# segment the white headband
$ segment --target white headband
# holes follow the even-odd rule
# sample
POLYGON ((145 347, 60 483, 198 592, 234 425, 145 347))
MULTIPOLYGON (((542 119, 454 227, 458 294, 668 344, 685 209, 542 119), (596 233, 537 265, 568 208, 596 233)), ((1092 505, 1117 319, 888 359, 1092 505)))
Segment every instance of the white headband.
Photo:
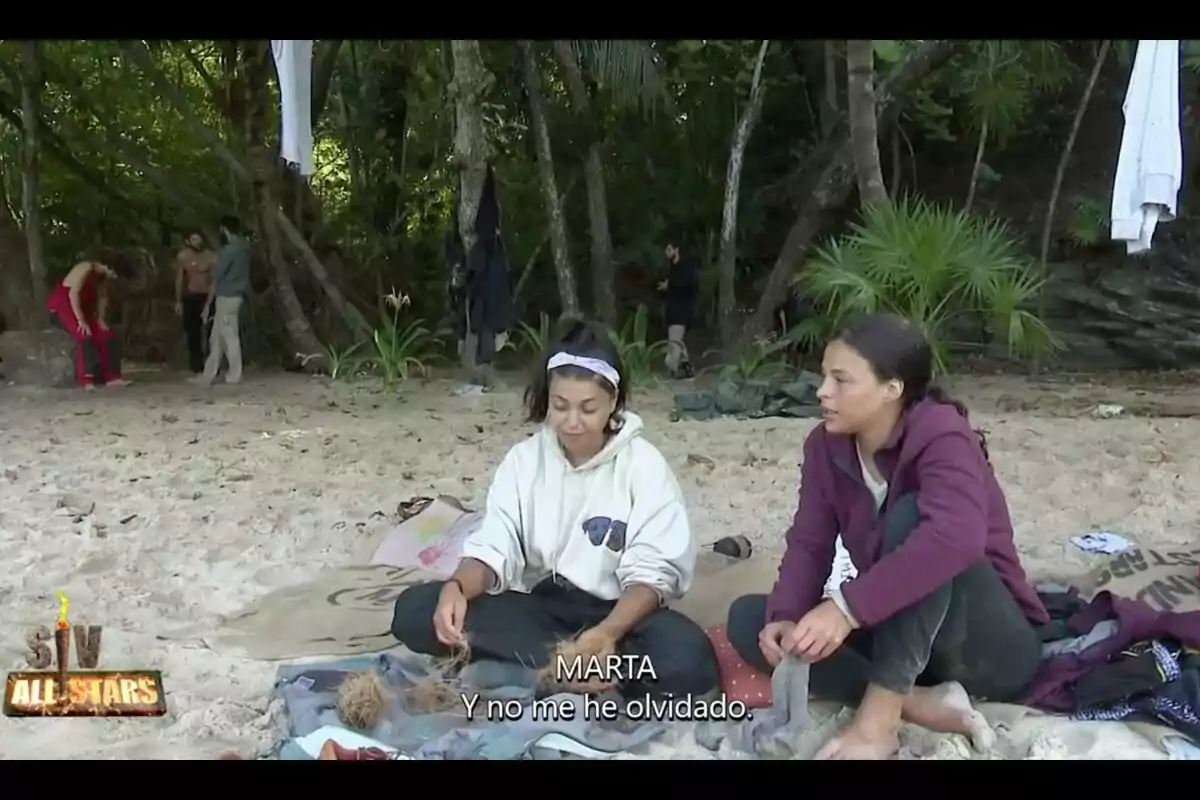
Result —
POLYGON ((575 366, 604 378, 615 388, 620 386, 620 376, 614 367, 602 359, 580 356, 565 352, 558 352, 549 359, 547 366, 547 371, 566 366, 575 366))

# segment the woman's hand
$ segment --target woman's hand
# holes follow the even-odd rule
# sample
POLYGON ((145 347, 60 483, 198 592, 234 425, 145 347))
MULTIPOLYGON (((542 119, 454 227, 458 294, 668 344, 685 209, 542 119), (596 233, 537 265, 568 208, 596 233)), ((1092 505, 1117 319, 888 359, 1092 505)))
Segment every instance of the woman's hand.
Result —
POLYGON ((783 644, 783 649, 811 662, 817 662, 827 657, 837 650, 852 631, 851 623, 832 600, 825 600, 802 617, 783 644))
POLYGON ((602 627, 593 627, 583 632, 574 642, 575 652, 586 658, 595 656, 602 664, 608 656, 616 654, 617 641, 615 637, 602 627))
POLYGON ((77 329, 80 334, 85 337, 90 337, 92 333, 91 327, 80 317, 77 321, 77 329))
POLYGON ((108 324, 103 320, 97 320, 98 327, 101 331, 106 332, 110 330, 108 324))
POLYGON ((466 642, 464 634, 465 620, 468 604, 457 581, 449 580, 442 587, 433 618, 435 634, 439 642, 448 647, 463 647, 466 642))
POLYGON ((777 621, 766 624, 760 633, 758 639, 759 648, 769 664, 773 667, 778 665, 787 651, 784 644, 796 626, 796 623, 789 621, 777 621))
MULTIPOLYGON (((590 664, 599 663, 603 672, 608 670, 608 657, 617 653, 617 638, 602 627, 598 626, 584 631, 574 641, 567 644, 559 650, 559 654, 569 661, 577 661, 585 672, 590 664)), ((606 681, 599 677, 591 677, 586 681, 574 683, 571 687, 578 691, 593 693, 600 693, 616 684, 612 681, 606 681)))

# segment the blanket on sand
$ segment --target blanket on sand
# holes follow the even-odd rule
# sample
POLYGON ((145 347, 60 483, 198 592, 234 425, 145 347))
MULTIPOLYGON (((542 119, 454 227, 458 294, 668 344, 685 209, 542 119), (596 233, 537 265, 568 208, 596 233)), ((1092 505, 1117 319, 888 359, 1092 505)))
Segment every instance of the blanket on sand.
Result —
MULTIPOLYGON (((377 677, 383 701, 376 724, 359 732, 416 760, 506 760, 557 758, 562 751, 599 759, 639 747, 667 730, 665 724, 598 712, 600 704, 617 696, 586 700, 583 695, 563 693, 537 698, 535 670, 516 665, 485 661, 471 664, 451 679, 428 658, 410 655, 385 655, 279 668, 275 693, 285 702, 291 738, 298 739, 326 726, 346 726, 339 712, 339 691, 346 678, 368 671, 377 677), (421 698, 421 685, 455 686, 440 707, 428 709, 421 698)), ((280 750, 280 759, 310 761, 312 757, 292 740, 280 750)))

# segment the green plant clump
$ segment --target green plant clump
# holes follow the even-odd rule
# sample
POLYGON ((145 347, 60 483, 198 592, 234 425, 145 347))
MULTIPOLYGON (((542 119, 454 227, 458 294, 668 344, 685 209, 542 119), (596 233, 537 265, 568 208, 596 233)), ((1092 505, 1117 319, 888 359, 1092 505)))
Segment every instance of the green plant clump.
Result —
POLYGON ((979 350, 985 345, 978 341, 957 341, 952 337, 971 329, 996 336, 1006 345, 1010 356, 1028 356, 1059 348, 1059 343, 1042 320, 1029 309, 1044 285, 1030 259, 1023 254, 1015 236, 1003 223, 913 200, 905 199, 866 209, 863 222, 853 225, 850 233, 820 248, 799 276, 798 283, 826 310, 831 329, 853 314, 891 312, 907 317, 923 331, 933 348, 937 373, 945 373, 951 352, 979 350))

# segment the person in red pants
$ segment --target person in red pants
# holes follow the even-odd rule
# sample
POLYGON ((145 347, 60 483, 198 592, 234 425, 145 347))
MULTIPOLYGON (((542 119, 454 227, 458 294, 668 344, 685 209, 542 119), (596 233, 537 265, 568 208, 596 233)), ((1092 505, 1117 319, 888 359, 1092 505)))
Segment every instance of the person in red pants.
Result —
POLYGON ((98 385, 113 387, 128 385, 121 377, 119 345, 106 323, 106 312, 108 304, 107 283, 118 276, 118 272, 106 264, 96 261, 84 261, 75 265, 62 280, 53 287, 47 301, 47 309, 53 322, 62 327, 75 341, 74 363, 77 383, 88 392, 98 385))

